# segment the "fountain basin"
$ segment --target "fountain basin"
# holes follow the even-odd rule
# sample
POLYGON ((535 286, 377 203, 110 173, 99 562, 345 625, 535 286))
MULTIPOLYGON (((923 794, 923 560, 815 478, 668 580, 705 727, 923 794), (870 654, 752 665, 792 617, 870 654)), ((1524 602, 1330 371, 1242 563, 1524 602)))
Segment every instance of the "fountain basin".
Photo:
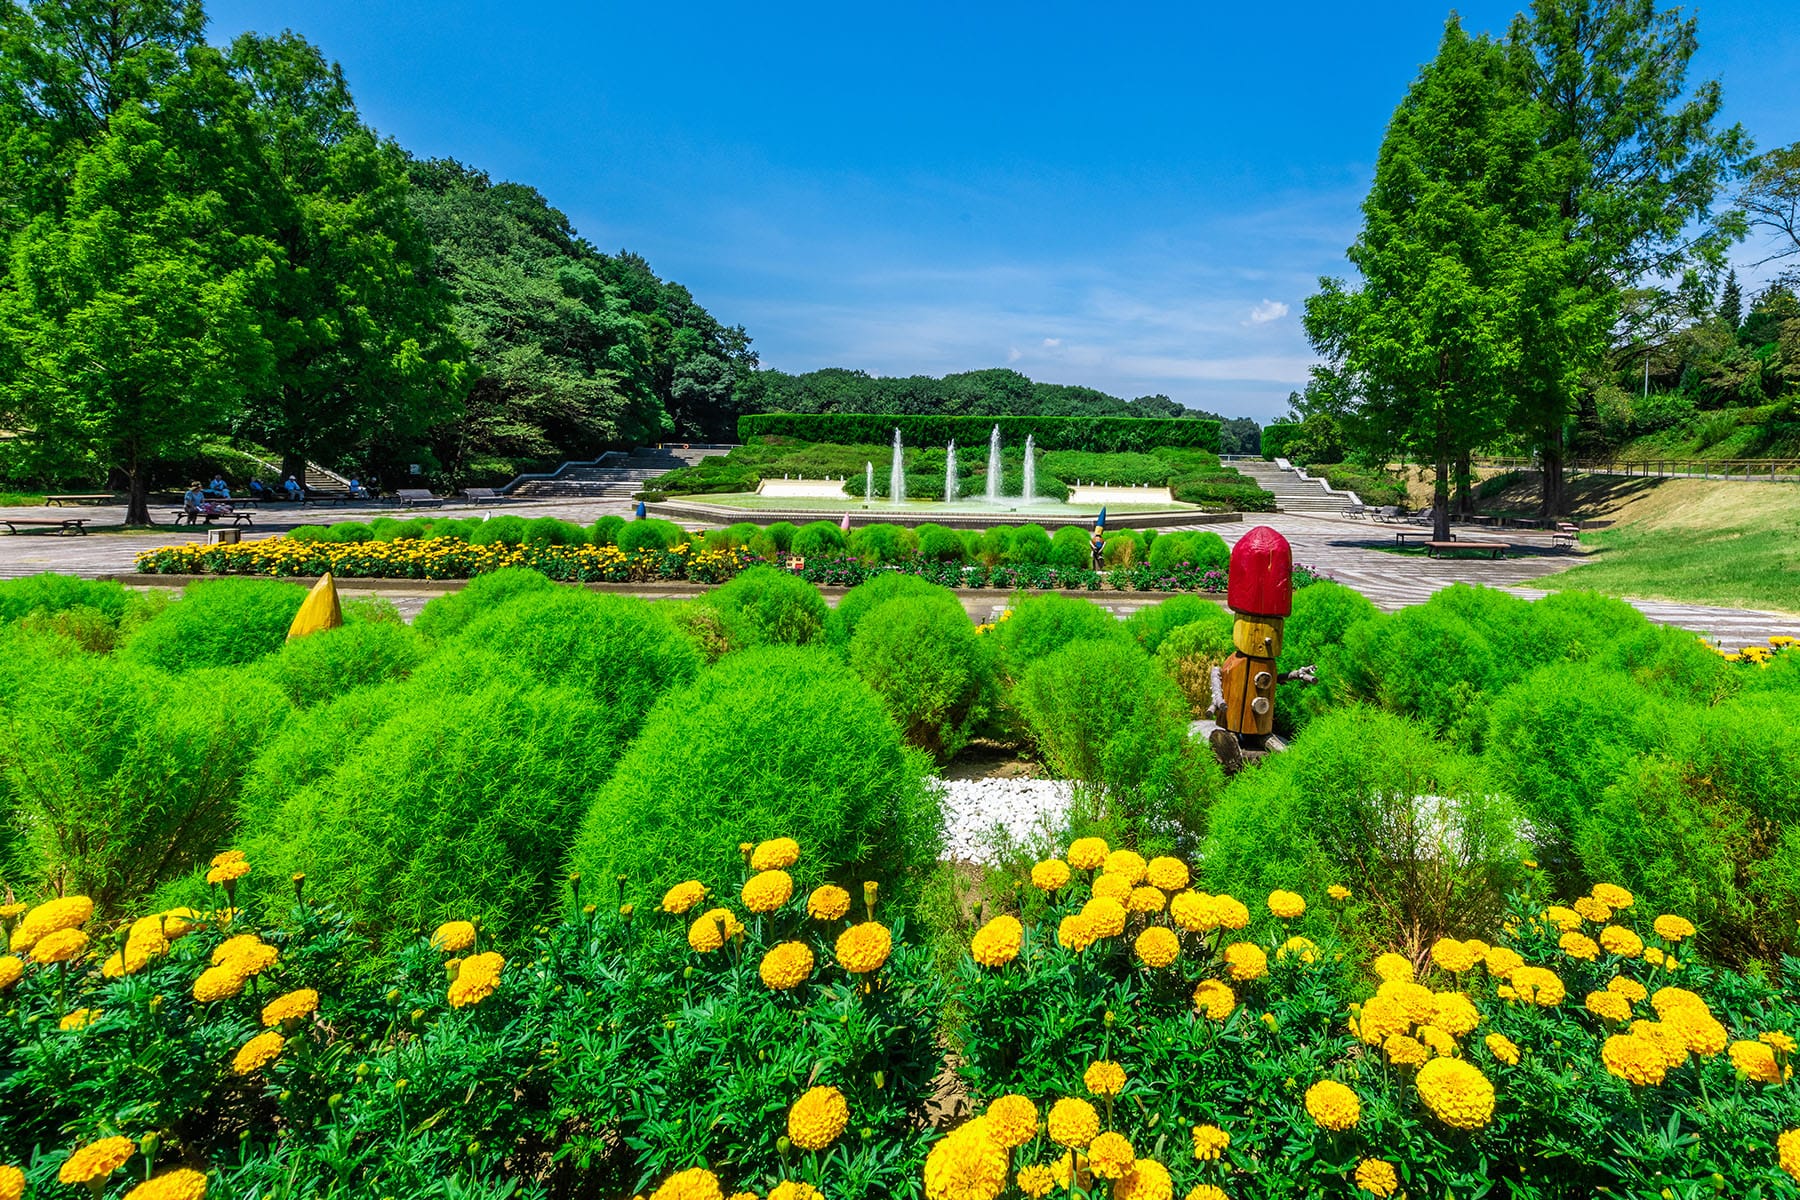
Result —
POLYGON ((831 499, 845 501, 850 499, 841 480, 771 479, 764 478, 759 484, 756 495, 761 496, 800 499, 831 499))
MULTIPOLYGON (((975 499, 949 503, 939 501, 867 502, 857 499, 731 493, 672 497, 647 504, 649 514, 660 518, 722 526, 746 521, 764 526, 781 520, 801 524, 824 519, 837 523, 847 515, 853 528, 877 523, 915 526, 931 523, 962 529, 1033 524, 1052 530, 1066 526, 1092 527, 1102 503, 1065 503, 1047 499, 1024 505, 1015 498, 991 505, 975 499)), ((1183 503, 1117 503, 1106 500, 1107 528, 1158 528, 1213 523, 1234 523, 1242 519, 1238 512, 1211 512, 1183 503)))
POLYGON ((1176 503, 1168 486, 1109 486, 1077 485, 1071 487, 1067 503, 1074 505, 1108 506, 1134 504, 1155 504, 1170 505, 1176 503))

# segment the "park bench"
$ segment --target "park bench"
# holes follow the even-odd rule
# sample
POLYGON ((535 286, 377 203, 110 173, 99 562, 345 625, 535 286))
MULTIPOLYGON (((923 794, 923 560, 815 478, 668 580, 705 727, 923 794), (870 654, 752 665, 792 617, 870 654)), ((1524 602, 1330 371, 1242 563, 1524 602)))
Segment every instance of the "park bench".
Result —
MULTIPOLYGON (((1397 545, 1405 545, 1407 538, 1430 538, 1434 536, 1431 529, 1412 529, 1396 530, 1395 539, 1397 545)), ((1450 540, 1455 541, 1455 533, 1450 533, 1450 540)))
POLYGON ((460 494, 469 502, 504 502, 512 498, 501 493, 497 489, 490 487, 472 487, 463 489, 460 494))
POLYGON ((85 536, 85 528, 88 518, 5 518, 0 520, 7 525, 11 534, 19 533, 17 526, 57 527, 59 535, 77 534, 85 536))
POLYGON ((111 494, 59 494, 45 496, 45 506, 60 506, 72 504, 97 504, 110 502, 113 498, 111 494))
POLYGON ((1399 521, 1405 518, 1404 510, 1399 506, 1395 505, 1388 505, 1372 510, 1370 514, 1375 521, 1382 523, 1389 523, 1399 521))
POLYGON ((1567 523, 1560 523, 1552 535, 1551 542, 1552 548, 1566 548, 1573 549, 1578 542, 1580 530, 1578 526, 1567 523))
POLYGON ((1358 518, 1366 518, 1368 514, 1367 506, 1363 505, 1347 505, 1342 510, 1343 517, 1358 518))
POLYGON ((422 505, 431 506, 442 506, 443 498, 437 496, 426 489, 398 489, 395 494, 395 498, 405 507, 409 508, 422 505))
POLYGON ((1501 558, 1510 547, 1509 543, 1486 541, 1456 540, 1443 541, 1432 540, 1427 542, 1428 557, 1437 557, 1445 553, 1462 550, 1481 551, 1491 551, 1494 558, 1501 558))
POLYGON ((185 523, 191 526, 202 524, 210 526, 214 521, 224 521, 234 526, 253 526, 253 513, 240 512, 211 513, 191 512, 184 508, 171 509, 176 525, 185 523))

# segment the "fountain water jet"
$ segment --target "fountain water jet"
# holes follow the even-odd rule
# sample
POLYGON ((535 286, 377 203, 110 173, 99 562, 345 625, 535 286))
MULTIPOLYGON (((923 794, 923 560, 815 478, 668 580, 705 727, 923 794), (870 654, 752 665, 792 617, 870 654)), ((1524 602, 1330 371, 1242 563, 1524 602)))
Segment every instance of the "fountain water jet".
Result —
POLYGON ((945 502, 954 503, 958 498, 958 473, 955 443, 953 439, 948 443, 946 455, 945 502))
POLYGON ((905 482, 902 439, 900 430, 897 426, 894 431, 892 464, 890 471, 890 502, 898 504, 905 501, 905 482))
POLYGON ((864 496, 865 502, 872 502, 874 498, 873 487, 873 469, 872 462, 866 462, 866 467, 865 490, 864 496))
POLYGON ((1028 434, 1025 445, 1023 471, 1022 503, 1029 505, 1035 502, 1035 473, 1034 450, 1034 435, 1028 434))
POLYGON ((1001 486, 1003 471, 1000 444, 1000 431, 997 424, 993 428, 990 436, 985 495, 985 500, 989 503, 998 503, 1001 498, 1001 486))

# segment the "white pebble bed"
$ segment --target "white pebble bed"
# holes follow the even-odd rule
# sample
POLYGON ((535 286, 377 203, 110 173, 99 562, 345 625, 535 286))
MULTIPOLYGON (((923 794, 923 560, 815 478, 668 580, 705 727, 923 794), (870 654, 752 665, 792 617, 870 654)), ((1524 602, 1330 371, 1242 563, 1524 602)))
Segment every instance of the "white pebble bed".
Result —
POLYGON ((1073 786, 1069 781, 1012 778, 932 781, 944 794, 946 857, 955 861, 986 864, 997 860, 1011 847, 1050 847, 1061 829, 1071 801, 1073 786))

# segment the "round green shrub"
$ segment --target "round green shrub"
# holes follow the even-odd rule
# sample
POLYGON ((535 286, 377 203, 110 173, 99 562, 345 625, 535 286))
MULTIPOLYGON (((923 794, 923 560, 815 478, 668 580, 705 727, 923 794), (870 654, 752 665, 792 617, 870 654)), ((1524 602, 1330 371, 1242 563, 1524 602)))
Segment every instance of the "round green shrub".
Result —
POLYGON ((1148 653, 1155 654, 1165 638, 1176 629, 1195 622, 1202 622, 1210 629, 1220 630, 1228 646, 1233 618, 1231 613, 1215 600, 1195 595, 1181 594, 1138 609, 1125 620, 1124 627, 1148 653))
POLYGON ((1058 529, 1052 538, 1048 558, 1050 565, 1065 569, 1079 569, 1091 566, 1090 531, 1079 527, 1065 526, 1058 529))
POLYGON ((529 545, 558 546, 576 546, 589 544, 588 534, 579 526, 550 516, 529 519, 525 524, 523 543, 529 545))
POLYGON ((1637 609, 1621 599, 1580 591, 1552 592, 1531 604, 1528 614, 1533 636, 1554 647, 1556 657, 1583 660, 1602 654, 1612 642, 1640 634, 1650 627, 1650 621, 1637 609))
POLYGON ((939 857, 942 819, 936 794, 927 786, 928 756, 908 749, 877 695, 834 656, 816 648, 762 647, 726 657, 690 685, 663 698, 589 810, 571 859, 586 880, 609 881, 618 873, 628 876, 627 894, 647 910, 667 887, 682 880, 725 881, 742 878, 739 844, 788 835, 799 841, 803 855, 791 872, 801 890, 832 879, 852 886, 865 879, 883 883, 882 897, 910 898, 939 857))
POLYGON ((660 694, 691 679, 699 670, 699 656, 652 601, 558 586, 553 590, 523 594, 472 621, 458 638, 457 653, 472 649, 513 657, 532 677, 544 683, 569 687, 620 711, 615 725, 632 729, 660 694))
POLYGON ((1105 534, 1103 548, 1104 564, 1109 567, 1133 565, 1143 563, 1146 557, 1143 540, 1137 531, 1121 530, 1105 534))
POLYGON ((729 539, 729 543, 732 548, 739 548, 746 547, 752 538, 756 536, 760 531, 757 526, 749 522, 739 522, 730 526, 724 531, 729 539))
POLYGON ((1013 531, 1005 526, 996 526, 983 532, 979 545, 979 556, 984 565, 991 567, 1010 560, 1013 540, 1013 531))
POLYGON ((420 535, 424 538, 457 537, 466 541, 484 522, 480 517, 457 518, 438 516, 424 519, 424 532, 420 535))
POLYGON ((280 651, 259 661, 256 669, 294 705, 306 708, 334 696, 389 680, 405 678, 426 656, 425 640, 416 630, 403 624, 360 621, 286 642, 280 651))
POLYGON ((370 527, 376 541, 416 540, 430 537, 431 523, 429 519, 418 517, 402 519, 387 517, 382 517, 370 522, 370 527))
POLYGON ((728 654, 757 644, 757 634, 747 614, 740 608, 725 608, 706 602, 708 597, 702 596, 690 600, 662 602, 673 626, 685 637, 698 653, 704 663, 710 664, 728 654))
MULTIPOLYGON (((323 542, 328 526, 317 524, 303 524, 292 528, 284 536, 289 540, 304 544, 317 544, 323 542)), ((376 529, 372 528, 371 533, 373 537, 376 529)), ((378 520, 375 525, 380 525, 378 520)))
POLYGON ((882 602, 868 613, 849 643, 849 662, 858 675, 878 694, 910 743, 942 759, 955 755, 967 742, 978 721, 983 717, 995 684, 991 650, 958 603, 949 597, 906 596, 882 602))
POLYGON ((479 546, 500 545, 512 547, 524 544, 527 532, 527 522, 517 515, 507 514, 483 521, 470 534, 468 539, 471 545, 479 546))
POLYGON ((1049 536, 1041 526, 1029 523, 1017 527, 1011 531, 1010 552, 1009 562, 1022 565, 1037 564, 1047 562, 1050 554, 1051 544, 1049 536))
POLYGON ((1341 643, 1352 625, 1376 615, 1377 610, 1367 598, 1353 589, 1328 580, 1322 580, 1294 592, 1292 613, 1284 624, 1281 652, 1278 661, 1278 669, 1285 672, 1320 663, 1327 647, 1341 643))
POLYGON ((924 524, 916 528, 919 545, 919 556, 927 561, 942 562, 962 562, 966 552, 961 536, 955 531, 940 525, 924 524))
POLYGON ((1131 640, 1122 623, 1106 610, 1088 600, 1051 593, 1026 596, 1014 603, 1010 616, 996 624, 993 634, 1006 673, 1016 680, 1031 663, 1076 640, 1131 640))
POLYGON ((374 541, 374 531, 365 523, 355 521, 336 522, 326 528, 323 535, 319 540, 324 542, 343 544, 359 544, 374 541))
POLYGON ((1230 621, 1222 622, 1210 620, 1195 621, 1177 626, 1161 641, 1155 653, 1157 667, 1180 688, 1188 703, 1190 713, 1197 716, 1210 714, 1212 707, 1212 671, 1229 657, 1233 651, 1230 621))
POLYGON ((1741 684, 1741 676, 1714 651, 1686 630, 1647 622, 1637 630, 1616 638, 1594 656, 1598 663, 1627 671, 1639 685, 1661 697, 1705 705, 1714 704, 1732 695, 1741 684))
MULTIPOLYGON (((1478 631, 1453 613, 1425 606, 1405 607, 1389 617, 1359 621, 1346 632, 1340 656, 1358 665, 1355 672, 1330 670, 1334 680, 1344 677, 1360 698, 1372 700, 1393 712, 1415 717, 1436 734, 1461 736, 1477 743, 1486 718, 1486 704, 1498 667, 1492 647, 1478 631)), ((1340 657, 1334 650, 1334 669, 1340 657)))
POLYGON ((864 526, 854 529, 848 540, 848 549, 866 564, 889 563, 897 562, 916 554, 921 541, 914 532, 901 526, 883 523, 864 526))
POLYGON ((47 613, 80 607, 98 610, 116 623, 126 612, 129 594, 120 583, 86 579, 55 573, 44 573, 0 581, 0 621, 14 621, 32 613, 47 613))
POLYGON ((427 636, 440 641, 459 634, 472 620, 522 594, 552 591, 558 586, 540 572, 525 567, 508 567, 471 578, 461 589, 438 596, 427 602, 414 621, 414 629, 427 636))
POLYGON ((783 521, 771 524, 763 531, 779 552, 786 552, 791 549, 794 536, 798 531, 798 527, 790 522, 783 521))
POLYGON ((1203 570, 1224 570, 1228 568, 1230 553, 1229 548, 1218 534, 1210 531, 1179 531, 1160 535, 1148 549, 1149 564, 1159 570, 1171 570, 1183 564, 1187 564, 1203 570))
POLYGON ((121 654, 132 661, 176 673, 202 667, 248 664, 283 647, 288 629, 306 595, 305 587, 290 583, 241 578, 202 581, 186 587, 183 598, 143 625, 122 648, 121 654))
POLYGON ((848 590, 835 606, 830 622, 830 638, 837 645, 848 645, 862 619, 875 608, 891 600, 903 597, 924 597, 954 606, 958 612, 963 612, 961 604, 953 591, 917 576, 897 571, 880 573, 848 590))
POLYGON ((846 547, 845 539, 837 524, 827 521, 815 521, 800 527, 793 535, 790 547, 792 553, 802 558, 809 558, 843 552, 846 547))
POLYGON ((741 614, 753 644, 777 644, 804 645, 824 638, 830 611, 817 587, 798 576, 772 566, 754 566, 740 573, 725 584, 699 597, 701 603, 721 610, 741 614))
POLYGON ((622 516, 610 514, 595 520, 591 530, 591 543, 596 546, 606 546, 615 545, 619 531, 627 524, 622 516))
POLYGON ((641 551, 661 551, 670 549, 687 540, 687 534, 680 526, 665 520, 649 518, 627 523, 616 535, 616 546, 627 554, 634 554, 641 551))

